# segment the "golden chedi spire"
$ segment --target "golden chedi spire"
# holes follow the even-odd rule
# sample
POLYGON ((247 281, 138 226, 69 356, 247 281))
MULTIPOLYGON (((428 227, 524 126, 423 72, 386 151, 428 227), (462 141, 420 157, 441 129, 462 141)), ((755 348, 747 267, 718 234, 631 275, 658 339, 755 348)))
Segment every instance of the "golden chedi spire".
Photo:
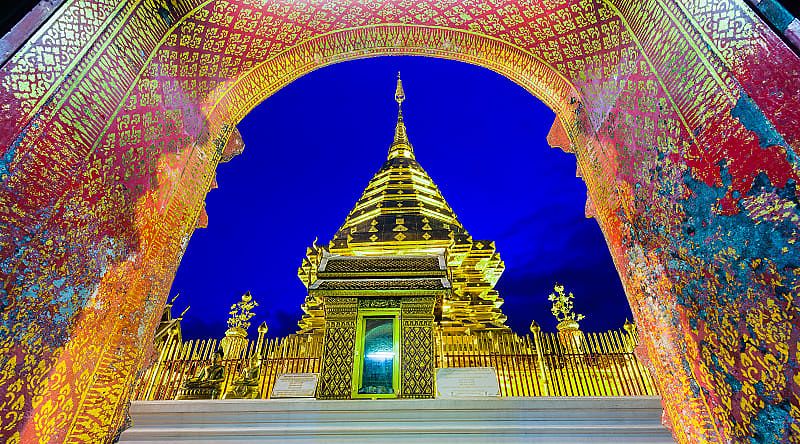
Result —
POLYGON ((416 242, 428 243, 438 240, 448 244, 453 236, 469 236, 466 232, 430 177, 416 160, 412 146, 409 141, 402 109, 402 105, 406 98, 402 82, 398 73, 394 98, 398 106, 398 116, 393 140, 390 146, 387 159, 369 183, 360 198, 335 236, 330 247, 363 245, 372 250, 374 242, 402 242, 406 244, 416 242))
POLYGON ((404 157, 410 159, 414 159, 413 149, 408 139, 402 111, 402 104, 405 99, 405 95, 402 84, 399 71, 398 74, 395 95, 395 100, 398 104, 398 114, 393 144, 390 147, 388 159, 392 159, 396 157, 404 157))
MULTIPOLYGON (((506 330, 505 317, 500 308, 503 301, 494 286, 504 270, 504 264, 491 240, 474 240, 460 222, 434 182, 418 162, 408 136, 402 106, 406 98, 403 85, 398 73, 394 97, 398 107, 397 122, 387 159, 371 180, 340 228, 326 247, 316 246, 308 251, 298 274, 306 287, 310 287, 317 278, 317 271, 325 254, 351 256, 419 255, 444 254, 452 280, 452 294, 442 301, 441 328, 451 332, 479 331, 484 329, 506 330)), ((305 313, 300 323, 300 331, 317 331, 324 324, 322 299, 310 293, 302 307, 305 313)))

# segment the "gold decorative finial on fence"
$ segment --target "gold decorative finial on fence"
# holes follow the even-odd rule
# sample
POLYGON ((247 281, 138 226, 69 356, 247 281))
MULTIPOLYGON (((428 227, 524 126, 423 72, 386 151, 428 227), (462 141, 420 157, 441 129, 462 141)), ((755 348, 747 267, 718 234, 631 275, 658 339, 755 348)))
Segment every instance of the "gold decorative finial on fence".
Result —
POLYGON ((564 291, 564 286, 557 283, 554 287, 555 292, 549 295, 548 300, 553 302, 551 312, 559 322, 556 328, 560 331, 567 330, 576 330, 580 328, 578 322, 584 319, 584 315, 573 312, 573 302, 574 296, 572 292, 566 294, 564 291))
POLYGON ((261 353, 263 349, 265 336, 268 331, 268 327, 266 323, 267 322, 263 322, 258 328, 258 336, 255 353, 261 353))
POLYGON ((259 304, 255 301, 254 301, 250 292, 248 291, 242 296, 240 301, 232 305, 229 312, 230 316, 227 322, 229 329, 240 329, 246 331, 250 325, 249 321, 254 315, 251 310, 259 304))
POLYGON ((637 329, 635 323, 631 322, 626 318, 623 328, 626 333, 626 340, 630 351, 633 352, 633 351, 638 343, 638 334, 637 329))
POLYGON ((578 314, 573 311, 573 302, 574 296, 572 292, 565 293, 563 285, 557 283, 554 287, 555 292, 549 295, 548 300, 553 301, 551 311, 558 321, 557 327, 559 342, 573 353, 582 353, 584 349, 583 344, 583 334, 580 330, 579 322, 586 317, 582 314, 578 314))
POLYGON ((225 333, 225 335, 220 344, 226 356, 233 358, 237 357, 243 350, 247 340, 247 330, 250 325, 250 320, 255 314, 251 311, 259 304, 253 298, 249 291, 242 296, 240 301, 232 305, 229 312, 230 316, 227 322, 229 328, 225 333))
POLYGON ((636 325, 632 322, 630 321, 626 318, 625 322, 623 326, 624 330, 629 334, 632 335, 636 333, 636 325))

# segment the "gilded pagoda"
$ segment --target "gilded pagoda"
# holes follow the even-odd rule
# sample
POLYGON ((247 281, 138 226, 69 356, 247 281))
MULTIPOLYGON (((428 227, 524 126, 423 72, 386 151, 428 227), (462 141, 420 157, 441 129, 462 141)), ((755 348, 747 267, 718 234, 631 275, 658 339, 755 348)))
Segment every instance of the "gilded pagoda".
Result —
POLYGON ((167 306, 164 317, 170 333, 158 332, 160 356, 134 394, 134 399, 189 399, 223 397, 267 398, 279 375, 298 372, 318 375, 317 399, 384 398, 430 398, 436 396, 436 369, 451 367, 490 367, 496 371, 502 396, 587 396, 656 394, 649 373, 633 354, 638 340, 634 324, 625 324, 624 330, 585 334, 578 326, 582 316, 572 312, 572 297, 558 284, 550 298, 559 324, 557 334, 543 332, 534 321, 530 335, 520 336, 510 331, 501 308, 503 300, 494 287, 505 268, 493 241, 472 239, 431 178, 416 160, 403 117, 404 89, 398 73, 395 96, 398 108, 394 137, 386 159, 327 246, 310 245, 297 273, 307 290, 298 332, 285 338, 265 339, 266 325, 259 328, 258 341, 249 342, 246 332, 255 302, 249 293, 232 306, 230 328, 219 344, 213 340, 183 343, 167 306))
MULTIPOLYGON (((398 359, 406 364, 399 373, 401 393, 408 397, 433 396, 433 340, 435 330, 448 335, 484 331, 508 331, 501 308, 503 302, 494 287, 505 267, 492 241, 473 239, 462 225, 434 182, 416 159, 403 117, 402 104, 406 96, 398 74, 395 96, 398 112, 393 141, 389 147, 386 161, 370 181, 363 193, 327 247, 311 246, 297 274, 309 290, 303 308, 305 314, 299 323, 301 335, 324 332, 326 342, 320 391, 321 397, 346 397, 345 389, 353 396, 372 395, 379 388, 357 387, 358 383, 350 384, 351 373, 340 369, 352 367, 353 355, 363 353, 371 338, 371 328, 402 337, 404 341, 394 342, 398 359)), ((362 376, 357 364, 351 376, 357 379, 362 376)))
POLYGON ((389 147, 387 159, 369 183, 362 195, 326 248, 314 245, 309 249, 298 274, 310 292, 303 306, 305 315, 300 322, 300 331, 304 333, 318 331, 325 326, 325 299, 354 292, 362 295, 365 290, 374 297, 402 291, 436 296, 434 308, 436 327, 449 334, 487 330, 508 331, 501 308, 503 301, 494 287, 505 268, 493 241, 473 239, 462 225, 432 179, 416 160, 403 117, 402 106, 405 96, 401 80, 398 75, 395 99, 398 105, 398 114, 393 143, 389 147))

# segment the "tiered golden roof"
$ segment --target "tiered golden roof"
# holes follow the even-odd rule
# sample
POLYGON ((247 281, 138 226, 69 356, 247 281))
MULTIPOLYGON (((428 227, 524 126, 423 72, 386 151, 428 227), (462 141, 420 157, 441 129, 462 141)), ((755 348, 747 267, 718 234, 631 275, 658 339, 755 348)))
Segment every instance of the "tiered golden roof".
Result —
MULTIPOLYGON (((492 241, 473 239, 461 224, 433 181, 416 160, 413 147, 409 141, 402 110, 405 93, 398 73, 395 99, 398 104, 398 117, 393 141, 389 149, 387 160, 371 180, 360 198, 326 248, 313 244, 297 273, 308 289, 316 282, 323 257, 334 255, 354 257, 361 256, 388 256, 441 255, 445 257, 451 289, 442 299, 436 310, 442 312, 439 324, 444 331, 449 333, 485 330, 508 330, 505 324, 506 316, 499 310, 503 302, 494 286, 504 270, 504 265, 492 241)), ((302 332, 316 331, 324 325, 322 297, 310 293, 303 305, 305 314, 299 324, 302 332)))

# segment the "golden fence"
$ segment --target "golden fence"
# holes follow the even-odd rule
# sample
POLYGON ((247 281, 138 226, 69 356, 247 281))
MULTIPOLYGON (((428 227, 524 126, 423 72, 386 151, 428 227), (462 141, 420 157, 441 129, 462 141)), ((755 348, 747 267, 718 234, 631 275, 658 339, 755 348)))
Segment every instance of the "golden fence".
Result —
MULTIPOLYGON (((622 396, 659 395, 650 374, 632 352, 638 340, 635 332, 610 331, 598 333, 567 332, 555 333, 538 333, 521 336, 511 333, 484 333, 468 335, 443 335, 439 333, 435 335, 436 367, 492 367, 496 369, 502 396, 622 396)), ((262 344, 250 340, 236 353, 222 360, 226 372, 220 393, 226 393, 232 382, 249 363, 258 346, 262 345, 261 371, 259 377, 260 398, 268 399, 277 378, 282 373, 315 373, 321 371, 322 335, 291 335, 283 338, 263 339, 262 344)), ((198 340, 181 343, 174 341, 165 343, 153 365, 146 370, 131 397, 135 400, 158 400, 175 399, 183 382, 211 362, 214 351, 220 346, 218 340, 198 340)))
MULTIPOLYGON (((174 341, 165 345, 156 361, 143 375, 140 383, 133 391, 132 400, 168 400, 176 398, 184 381, 193 376, 203 367, 211 363, 214 352, 219 346, 219 340, 208 339, 178 343, 174 341)), ((261 370, 259 377, 260 398, 268 399, 278 375, 286 373, 318 373, 321 367, 322 335, 291 335, 283 338, 263 339, 261 370)), ((255 341, 248 341, 241 351, 222 360, 225 378, 221 387, 221 393, 225 394, 234 380, 249 363, 259 344, 255 341)))
POLYGON ((650 396, 659 395, 650 374, 632 352, 638 340, 636 335, 618 331, 595 333, 576 332, 538 333, 522 336, 514 334, 483 334, 437 337, 437 368, 454 367, 492 367, 496 369, 500 387, 501 396, 650 396))

